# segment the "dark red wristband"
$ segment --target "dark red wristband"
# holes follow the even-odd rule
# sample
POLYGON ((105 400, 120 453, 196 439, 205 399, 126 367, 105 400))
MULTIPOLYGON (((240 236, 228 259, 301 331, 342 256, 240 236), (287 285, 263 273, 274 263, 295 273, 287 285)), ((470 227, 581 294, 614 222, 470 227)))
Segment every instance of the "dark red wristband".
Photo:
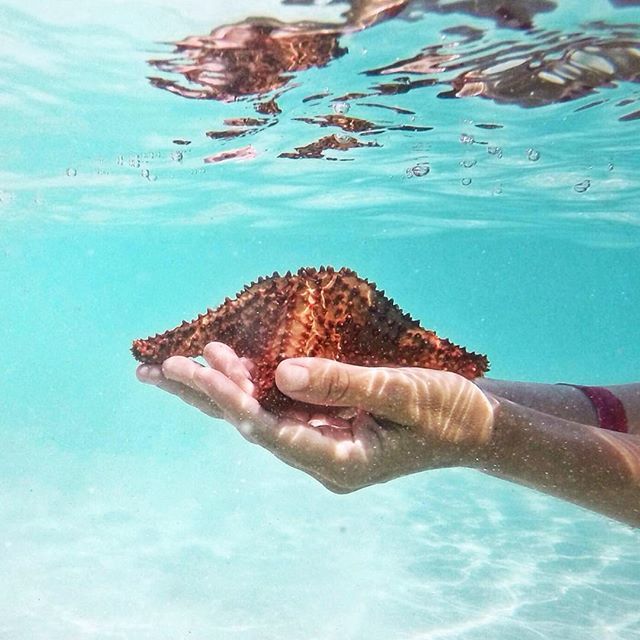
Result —
POLYGON ((628 422, 624 406, 618 397, 609 390, 603 387, 571 384, 566 386, 572 386, 584 393, 591 402, 596 412, 598 421, 598 426, 601 428, 624 433, 629 433, 628 422))

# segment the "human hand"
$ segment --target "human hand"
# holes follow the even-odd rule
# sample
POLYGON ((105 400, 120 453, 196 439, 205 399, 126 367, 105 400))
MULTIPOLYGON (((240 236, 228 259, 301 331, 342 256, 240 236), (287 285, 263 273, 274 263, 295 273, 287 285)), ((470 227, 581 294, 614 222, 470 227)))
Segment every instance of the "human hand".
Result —
POLYGON ((319 358, 298 358, 282 361, 276 372, 276 384, 282 392, 297 400, 319 406, 313 413, 298 411, 279 417, 268 412, 255 399, 251 373, 253 365, 249 360, 238 357, 226 344, 210 343, 203 352, 208 367, 181 356, 170 357, 161 365, 140 365, 137 378, 175 395, 209 415, 222 418, 233 424, 246 439, 265 447, 285 462, 308 473, 332 491, 344 493, 414 472, 446 466, 473 466, 492 433, 494 409, 492 399, 471 382, 454 373, 416 368, 362 367, 319 358), (348 418, 338 419, 326 407, 353 408, 348 418))

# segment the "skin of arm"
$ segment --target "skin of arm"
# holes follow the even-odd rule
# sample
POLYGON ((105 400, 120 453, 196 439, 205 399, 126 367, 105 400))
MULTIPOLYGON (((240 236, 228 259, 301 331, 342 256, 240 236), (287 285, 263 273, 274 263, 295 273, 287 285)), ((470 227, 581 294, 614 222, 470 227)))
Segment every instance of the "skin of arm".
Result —
MULTIPOLYGON (((532 385, 484 380, 477 385, 454 373, 413 368, 361 367, 318 358, 300 358, 283 361, 276 370, 276 383, 282 392, 297 400, 318 405, 318 412, 312 415, 297 414, 278 418, 264 410, 253 396, 252 363, 237 356, 227 345, 212 342, 204 349, 205 366, 184 357, 171 357, 161 365, 141 365, 137 373, 139 379, 173 394, 211 416, 220 417, 233 424, 246 439, 262 446, 287 463, 308 473, 334 492, 345 493, 408 474, 435 468, 459 466, 470 467, 547 493, 635 526, 640 526, 640 437, 593 428, 593 411, 574 388, 549 385, 532 385), (331 420, 322 420, 327 407, 353 407, 358 410, 348 429, 332 427, 331 420), (537 410, 548 405, 557 415, 537 410)), ((639 385, 627 385, 622 398, 635 429, 640 389, 639 385)))
POLYGON ((501 398, 497 408, 491 441, 483 451, 480 470, 574 503, 636 527, 640 527, 640 438, 636 435, 622 434, 559 418, 501 398))
MULTIPOLYGON (((584 393, 570 385, 546 384, 537 383, 508 381, 480 378, 474 382, 485 392, 538 411, 571 421, 593 426, 598 426, 597 415, 595 409, 584 393)), ((620 399, 625 407, 631 434, 640 434, 640 384, 613 385, 605 386, 620 399)))

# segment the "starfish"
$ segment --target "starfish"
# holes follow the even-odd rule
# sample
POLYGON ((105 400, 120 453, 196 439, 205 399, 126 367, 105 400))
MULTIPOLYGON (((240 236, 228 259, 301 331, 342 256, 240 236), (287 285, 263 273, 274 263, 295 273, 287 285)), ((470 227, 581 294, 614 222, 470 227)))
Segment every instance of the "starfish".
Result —
POLYGON ((132 351, 134 358, 145 363, 160 363, 172 355, 195 357, 201 355, 206 344, 212 341, 222 342, 233 348, 239 356, 250 358, 256 366, 253 376, 257 399, 267 409, 279 415, 300 404, 283 395, 275 386, 275 371, 279 362, 289 357, 316 356, 356 365, 421 367, 455 372, 470 379, 480 376, 488 369, 488 359, 483 355, 473 353, 423 328, 373 284, 347 268, 300 268, 297 274, 264 276, 247 286, 232 299, 227 298, 216 310, 209 309, 191 322, 183 321, 180 326, 149 338, 133 340, 132 351))

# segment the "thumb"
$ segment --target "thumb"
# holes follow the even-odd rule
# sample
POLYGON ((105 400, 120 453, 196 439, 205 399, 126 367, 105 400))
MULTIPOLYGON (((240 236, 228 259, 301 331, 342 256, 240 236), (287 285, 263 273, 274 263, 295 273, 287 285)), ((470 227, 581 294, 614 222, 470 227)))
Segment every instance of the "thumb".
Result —
POLYGON ((275 377, 277 387, 284 393, 297 400, 308 402, 313 404, 343 406, 351 406, 353 402, 362 401, 362 392, 356 394, 353 378, 361 367, 341 363, 331 360, 320 358, 303 357, 289 359, 281 362, 277 368, 275 377))
POLYGON ((493 406, 483 392, 473 383, 454 373, 413 368, 371 367, 353 365, 320 358, 295 358, 281 362, 276 371, 276 384, 281 391, 294 399, 312 404, 358 408, 394 422, 427 430, 450 442, 461 442, 465 440, 486 440, 493 426, 493 406))

